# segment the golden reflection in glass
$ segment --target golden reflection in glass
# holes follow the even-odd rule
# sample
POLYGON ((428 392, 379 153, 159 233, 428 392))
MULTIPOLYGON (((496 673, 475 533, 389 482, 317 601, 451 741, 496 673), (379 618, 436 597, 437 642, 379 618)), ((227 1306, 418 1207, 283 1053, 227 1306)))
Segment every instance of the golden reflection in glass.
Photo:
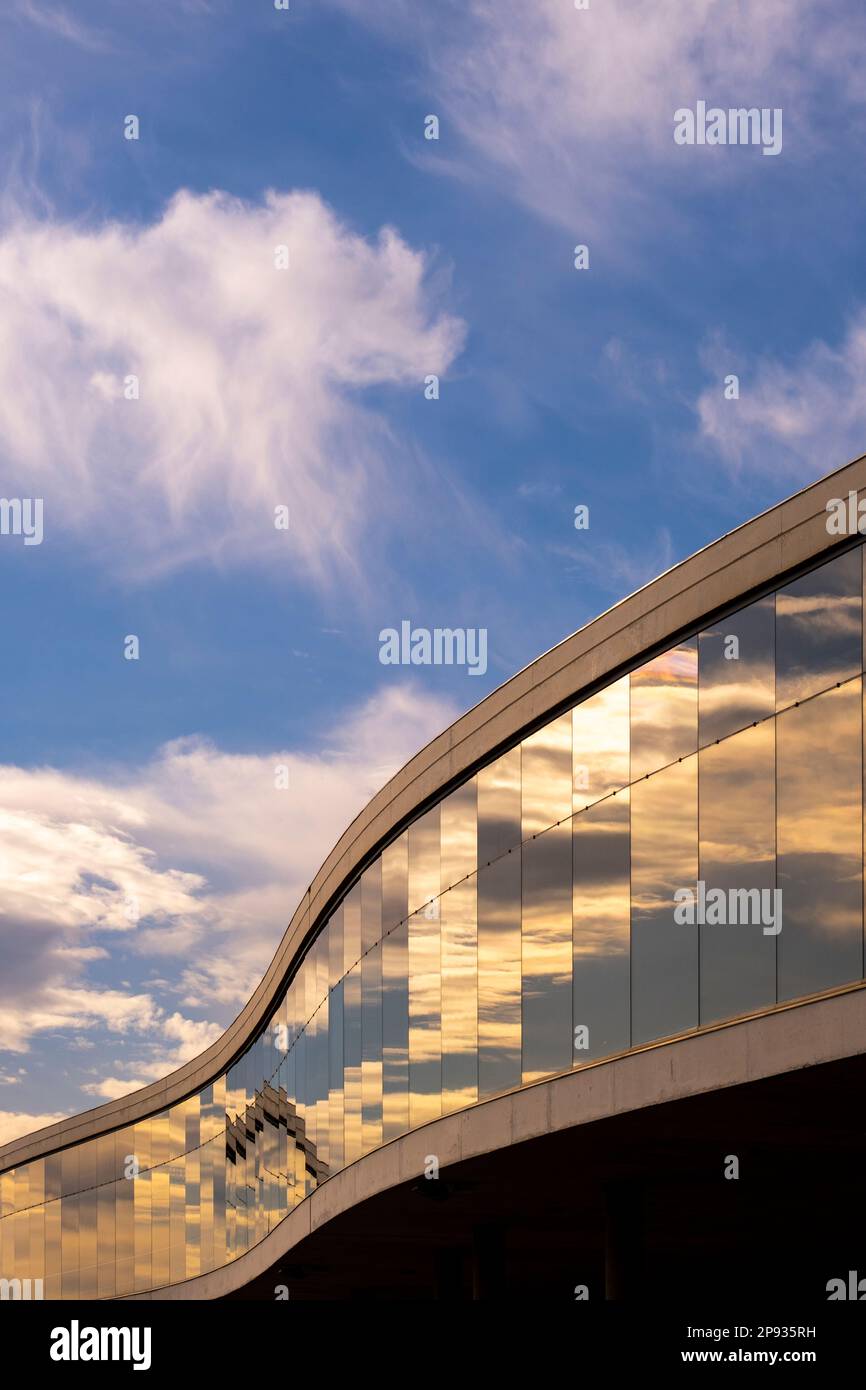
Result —
POLYGON ((61 1178, 62 1166, 61 1155, 57 1153, 46 1157, 44 1183, 45 1194, 44 1255, 44 1298, 53 1300, 61 1298, 61 1199, 62 1183, 61 1178))
POLYGON ((117 1296, 135 1292, 135 1237, 134 1214, 134 1181, 126 1177, 128 1157, 131 1150, 131 1133, 129 1128, 118 1130, 114 1135, 114 1166, 115 1178, 114 1189, 115 1211, 115 1275, 117 1296))
POLYGON ((697 745, 697 640, 692 638, 653 659, 630 674, 631 716, 631 782, 695 752, 697 745))
MULTIPOLYGON (((573 995, 574 1065, 623 1050, 630 1046, 630 794, 627 787, 576 814, 573 823, 574 888, 573 895, 573 995)), ((626 758, 628 729, 625 725, 626 758)))
POLYGON ((629 745, 629 677, 625 676, 574 707, 572 714, 573 754, 573 810, 577 812, 613 792, 628 786, 630 778, 629 745))
POLYGON ((442 1101, 441 1022, 441 986, 440 885, 440 807, 436 806, 409 827, 408 883, 410 916, 408 926, 409 1020, 409 1122, 411 1128, 440 1116, 442 1101))
POLYGON ((776 993, 776 936, 765 932, 757 907, 763 902, 771 911, 776 883, 775 840, 775 728, 772 719, 701 750, 699 760, 700 877, 708 893, 719 888, 735 906, 738 918, 748 911, 748 922, 723 924, 707 923, 700 926, 701 1023, 732 1017, 775 1003, 776 993), (768 895, 757 899, 756 892, 768 895))
POLYGON ((862 614, 861 610, 862 560, 858 549, 852 549, 779 590, 776 595, 776 705, 781 709, 857 674, 861 670, 862 644, 862 614))
POLYGON ((387 1141, 407 1132, 409 1121, 408 1038, 409 1017, 408 980, 408 832, 403 832, 382 854, 383 929, 382 963, 383 995, 383 1139, 387 1141))
POLYGON ((151 1132, 151 1167, 150 1180, 151 1202, 152 1274, 153 1285, 158 1288, 170 1281, 170 1240, 169 1221, 170 1175, 166 1161, 169 1153, 169 1118, 166 1112, 153 1118, 151 1132))
POLYGON ((778 884, 782 891, 783 925, 778 937, 779 999, 783 1000, 815 993, 863 976, 862 887, 862 732, 861 677, 777 716, 778 884))
POLYGON ((344 989, 342 981, 343 969, 343 913, 340 905, 331 917, 328 930, 329 974, 331 989, 329 1008, 329 1099, 330 1169, 332 1173, 339 1171, 344 1164, 344 1108, 343 1075, 344 1058, 343 1007, 344 989))
POLYGON ((521 749, 517 747, 477 773, 478 815, 478 859, 477 904, 478 930, 478 1033, 479 1093, 481 1097, 519 1085, 521 1077, 521 778, 521 749))
POLYGON ((443 800, 441 822, 442 884, 445 889, 440 900, 440 915, 442 942, 442 1113, 474 1103, 478 1094, 477 953, 476 880, 477 850, 477 784, 473 779, 443 800))
POLYGON ((764 719, 775 710, 775 596, 771 594, 718 621, 699 635, 699 744, 703 746, 728 736, 754 722, 764 719))
MULTIPOLYGON (((202 1217, 201 1188, 201 1105, 202 1095, 198 1092, 179 1107, 183 1118, 183 1139, 186 1158, 180 1168, 181 1188, 180 1217, 180 1247, 184 1254, 185 1271, 182 1277, 187 1278, 197 1277, 201 1272, 201 1239, 202 1217)), ((173 1248, 178 1237, 173 1236, 173 1248)))
POLYGON ((114 1157, 114 1135, 100 1136, 95 1142, 97 1153, 97 1189, 96 1193, 97 1217, 97 1297, 102 1298, 115 1297, 116 1273, 116 1197, 114 1189, 115 1170, 114 1157))
POLYGON ((362 982, 360 959, 361 953, 361 908, 360 885, 355 885, 344 901, 344 970, 346 974, 344 983, 344 1147, 346 1164, 353 1162, 362 1155, 362 982))
MULTIPOLYGON (((301 974, 304 982, 304 1018, 303 1052, 304 1060, 304 1111, 305 1133, 308 1149, 308 1190, 311 1182, 315 1185, 318 1149, 317 1114, 315 1090, 315 1068, 316 1038, 319 1020, 317 1010, 317 944, 313 944, 308 951, 301 974)), ((358 1072, 358 1085, 360 1090, 360 1066, 358 1072)))
POLYGON ((362 908, 362 947, 364 951, 362 962, 362 1147, 365 1154, 382 1143, 383 1122, 382 1113, 382 860, 376 860, 364 873, 361 880, 362 908))
POLYGON ((329 955, 326 929, 319 937, 316 948, 317 972, 317 1008, 315 1058, 315 1074, 317 1149, 319 1180, 326 1178, 330 1170, 329 1101, 328 1069, 329 993, 329 955))
POLYGON ((568 711, 522 742, 522 1078, 525 1084, 570 1066, 572 1058, 572 965, 573 943, 572 916, 572 714, 568 711))
POLYGON ((632 786, 631 792, 632 862, 632 936, 631 941, 632 1045, 636 1045, 693 1028, 698 1024, 698 980, 699 936, 697 926, 680 925, 674 920, 675 892, 682 887, 696 890, 698 863, 697 793, 698 758, 691 758, 632 786))
POLYGON ((63 1151, 61 1155, 61 1188, 62 1192, 61 1213, 61 1276, 62 1298, 79 1298, 80 1277, 79 1238, 77 1200, 76 1194, 80 1191, 80 1145, 63 1151))

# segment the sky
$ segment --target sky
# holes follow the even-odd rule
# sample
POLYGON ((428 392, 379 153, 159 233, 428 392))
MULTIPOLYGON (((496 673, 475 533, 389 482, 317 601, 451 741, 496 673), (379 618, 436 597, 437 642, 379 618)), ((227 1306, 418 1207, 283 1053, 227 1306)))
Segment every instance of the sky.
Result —
POLYGON ((588 0, 291 0, 286 10, 269 0, 7 0, 0 11, 0 499, 43 499, 42 543, 0 533, 0 1142, 150 1083, 211 1044, 248 1000, 319 863, 370 796, 428 740, 539 654, 687 555, 865 450, 866 291, 864 177, 866 14, 856 0, 588 0), (406 620, 417 626, 487 630, 487 668, 382 665, 379 633, 406 620), (677 111, 765 110, 782 143, 678 143, 677 111))

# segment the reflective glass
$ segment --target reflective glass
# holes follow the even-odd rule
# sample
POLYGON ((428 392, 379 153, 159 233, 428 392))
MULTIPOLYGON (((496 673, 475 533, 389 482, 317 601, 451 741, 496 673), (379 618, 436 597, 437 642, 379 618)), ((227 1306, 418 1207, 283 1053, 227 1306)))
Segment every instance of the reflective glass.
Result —
POLYGON ((862 561, 857 549, 847 552, 778 591, 776 598, 776 652, 777 666, 776 693, 777 709, 781 709, 855 675, 861 670, 862 642, 861 608, 862 561))
POLYGON ((516 748, 477 774, 478 814, 478 855, 477 906, 478 928, 478 1043, 479 1095, 485 1096, 520 1084, 521 1076, 521 821, 520 748, 516 748))
POLYGON ((777 716, 778 883, 782 891, 783 926, 778 938, 779 1000, 808 995, 861 977, 863 969, 862 898, 862 721, 860 678, 777 716))
POLYGON ((572 715, 569 711, 523 742, 522 753, 522 1079, 526 1083, 571 1066, 572 1057, 572 964, 573 942, 572 919, 572 715))
POLYGON ((441 996, 440 869, 440 807, 436 806, 409 827, 409 858, 408 871, 410 916, 408 926, 409 1011, 409 1123, 412 1128, 441 1115, 442 1066, 441 1057, 441 996))
POLYGON ((477 950, 476 885, 477 843, 477 785, 473 780, 449 795, 442 804, 441 834, 442 882, 445 889, 440 900, 442 967, 442 1107, 445 1112, 473 1103, 478 1095, 477 950))
POLYGON ((697 889, 697 759, 691 758, 631 787, 632 859, 632 1045, 688 1030, 698 1024, 698 926, 680 925, 674 919, 675 893, 681 888, 697 889))
POLYGON ((408 981, 408 834, 404 832, 398 839, 384 850, 382 857, 383 925, 384 935, 382 951, 383 1025, 383 1137, 386 1141, 405 1132, 409 1124, 408 1039, 409 1016, 408 981))
POLYGON ((694 752, 697 746, 697 639, 689 639, 630 673, 631 723, 631 781, 640 778, 694 752))
POLYGON ((775 841, 775 728, 771 720, 703 749, 699 756, 700 838, 700 876, 708 894, 720 889, 733 910, 727 912, 727 923, 710 921, 700 927, 701 977, 701 1023, 738 1015, 776 1002, 776 937, 773 924, 776 882, 775 841))
POLYGON ((699 744, 703 746, 723 738, 773 713, 775 706, 775 602, 772 594, 718 621, 699 635, 699 744))

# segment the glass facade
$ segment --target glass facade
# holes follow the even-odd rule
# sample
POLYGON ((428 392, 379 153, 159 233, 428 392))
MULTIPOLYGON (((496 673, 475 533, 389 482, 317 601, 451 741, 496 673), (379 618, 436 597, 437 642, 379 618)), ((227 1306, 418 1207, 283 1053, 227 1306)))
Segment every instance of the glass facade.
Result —
POLYGON ((863 976, 863 549, 841 555, 669 649, 554 718, 476 773, 410 824, 361 875, 308 947, 265 1030, 229 1070, 197 1094, 137 1124, 0 1174, 0 1277, 43 1280, 46 1298, 103 1298, 152 1289, 218 1268, 252 1248, 327 1177, 407 1130, 502 1091, 708 1024, 860 980, 863 976), (736 920, 731 903, 755 908, 754 921, 736 920), (694 920, 683 920, 676 907, 692 895, 694 920))

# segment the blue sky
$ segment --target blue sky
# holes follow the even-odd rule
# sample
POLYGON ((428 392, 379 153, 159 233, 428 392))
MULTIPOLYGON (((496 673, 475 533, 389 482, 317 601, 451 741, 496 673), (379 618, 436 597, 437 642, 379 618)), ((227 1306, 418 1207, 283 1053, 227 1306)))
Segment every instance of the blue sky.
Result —
POLYGON ((44 543, 0 536, 3 642, 0 798, 6 853, 0 853, 0 1139, 133 1088, 195 1054, 231 1020, 262 973, 305 886, 345 824, 383 780, 444 725, 536 656, 671 564, 863 450, 866 281, 863 259, 864 15, 848 0, 821 14, 806 0, 593 1, 586 12, 565 1, 294 0, 284 13, 269 0, 9 1, 0 16, 0 497, 44 497, 44 543), (406 617, 421 626, 486 627, 490 667, 482 679, 455 668, 382 667, 377 634, 406 617), (697 104, 783 110, 783 148, 676 146, 674 110, 697 104), (291 507, 289 532, 273 531, 273 506, 291 507), (140 376, 140 400, 123 400, 125 373, 140 376), (140 637, 140 661, 123 660, 125 635, 140 637), (274 270, 274 244, 289 246, 289 271, 274 270), (290 767, 289 791, 274 791, 275 765, 290 767), (572 526, 577 503, 590 506, 589 531, 572 526), (426 374, 441 376, 439 400, 424 399, 426 374), (574 269, 574 245, 589 245, 589 270, 574 269), (738 375, 740 399, 724 400, 723 380, 738 375), (123 139, 127 115, 139 116, 140 139, 123 139), (429 114, 439 117, 439 140, 423 138, 429 114))

